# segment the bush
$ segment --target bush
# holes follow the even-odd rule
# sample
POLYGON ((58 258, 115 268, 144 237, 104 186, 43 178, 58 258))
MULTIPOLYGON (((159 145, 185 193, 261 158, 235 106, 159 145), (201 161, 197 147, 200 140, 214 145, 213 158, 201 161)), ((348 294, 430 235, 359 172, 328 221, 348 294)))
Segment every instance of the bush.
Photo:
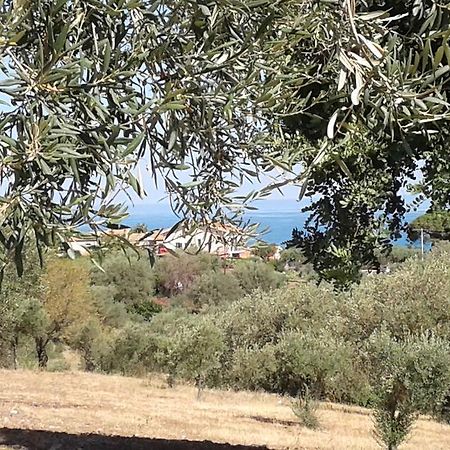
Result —
POLYGON ((220 359, 224 349, 224 343, 222 334, 218 327, 209 319, 206 317, 187 316, 178 318, 176 329, 165 339, 159 341, 159 345, 157 357, 162 369, 167 368, 171 377, 180 377, 184 379, 194 381, 198 389, 198 395, 199 399, 202 390, 209 377, 214 375, 214 372, 220 368, 220 359))
POLYGON ((278 367, 275 351, 275 346, 271 344, 267 344, 260 348, 256 345, 252 347, 242 347, 238 348, 229 355, 229 360, 223 363, 228 369, 227 373, 222 374, 222 380, 235 389, 256 390, 263 389, 272 392, 278 367))
POLYGON ((70 370, 70 365, 65 359, 61 358, 59 359, 50 359, 46 370, 50 372, 64 372, 70 370))
POLYGON ((273 266, 261 261, 242 261, 234 267, 233 274, 236 278, 242 290, 246 293, 250 293, 255 290, 269 291, 278 288, 283 284, 284 276, 274 270, 273 266))
POLYGON ((391 274, 368 277, 348 295, 343 298, 343 308, 348 321, 347 331, 347 337, 357 341, 362 341, 366 339, 383 324, 396 338, 402 338, 410 334, 419 334, 426 330, 432 330, 440 336, 450 338, 450 269, 448 252, 436 255, 433 251, 423 262, 416 259, 409 259, 398 270, 391 274))
POLYGON ((97 348, 94 363, 99 369, 108 373, 117 372, 123 375, 140 375, 155 368, 153 359, 155 350, 153 337, 147 324, 141 324, 128 322, 125 327, 119 330, 113 330, 108 334, 101 335, 101 339, 95 343, 97 348))
POLYGON ((200 253, 195 255, 191 255, 186 253, 181 253, 177 256, 171 255, 167 255, 157 261, 155 268, 157 287, 158 292, 162 295, 171 297, 182 293, 188 290, 196 279, 204 273, 210 271, 219 269, 221 262, 219 258, 210 254, 200 253))
POLYGON ((396 339, 388 332, 384 330, 373 334, 370 338, 367 345, 368 365, 368 372, 375 400, 374 405, 375 433, 378 441, 390 450, 396 449, 407 437, 416 418, 419 413, 434 413, 444 402, 450 387, 450 346, 448 342, 429 334, 418 336, 408 336, 403 342, 396 339))
POLYGON ((314 430, 318 429, 320 427, 320 423, 316 413, 319 405, 318 401, 314 397, 309 390, 306 386, 303 394, 298 396, 291 404, 291 408, 293 412, 298 419, 301 425, 305 426, 307 428, 314 430))
POLYGON ((120 254, 113 254, 107 256, 102 264, 104 272, 96 268, 93 269, 91 275, 92 285, 106 287, 115 302, 123 303, 129 307, 141 304, 151 299, 155 292, 155 276, 147 257, 138 258, 133 254, 127 256, 120 254))
POLYGON ((267 344, 276 342, 283 328, 287 314, 286 306, 280 302, 280 291, 276 291, 272 293, 267 293, 260 291, 256 291, 251 294, 221 309, 217 314, 217 322, 220 328, 224 331, 225 337, 229 351, 232 352, 241 347, 247 347, 249 348, 257 346, 262 347, 267 344))
POLYGON ((72 338, 71 347, 79 351, 82 359, 83 369, 90 372, 98 369, 98 361, 103 349, 100 344, 104 331, 102 328, 100 323, 97 318, 91 318, 79 328, 72 338))
POLYGON ((316 394, 320 398, 326 398, 333 401, 354 400, 363 395, 365 386, 365 380, 360 378, 360 371, 357 364, 358 360, 357 354, 350 345, 334 337, 325 331, 321 333, 306 333, 291 331, 284 334, 277 345, 275 353, 278 366, 276 377, 276 386, 280 392, 286 392, 294 396, 305 393, 305 387, 316 394))
POLYGON ((154 316, 162 311, 162 307, 156 303, 151 300, 148 300, 141 303, 132 306, 134 307, 130 308, 130 312, 136 314, 141 318, 146 321, 150 321, 154 316))
POLYGON ((210 271, 199 276, 193 283, 187 295, 192 301, 197 308, 199 307, 211 305, 218 305, 237 300, 243 296, 243 292, 236 278, 231 274, 225 274, 219 271, 210 271))

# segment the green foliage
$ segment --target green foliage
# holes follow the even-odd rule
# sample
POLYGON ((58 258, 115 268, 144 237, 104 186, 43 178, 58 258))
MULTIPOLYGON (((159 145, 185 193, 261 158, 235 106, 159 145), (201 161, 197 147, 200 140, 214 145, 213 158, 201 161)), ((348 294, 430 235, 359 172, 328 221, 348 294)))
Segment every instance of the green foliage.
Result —
POLYGON ((421 216, 417 218, 410 223, 410 229, 417 231, 423 229, 425 232, 435 234, 440 234, 444 237, 446 234, 450 233, 450 211, 436 210, 438 211, 432 211, 421 216))
POLYGON ((241 261, 234 267, 233 274, 236 278, 241 288, 245 293, 249 293, 257 289, 260 289, 266 291, 280 287, 283 283, 284 279, 283 275, 275 271, 273 267, 261 261, 241 261))
POLYGON ((98 311, 99 318, 105 326, 109 326, 115 328, 119 328, 125 325, 129 318, 127 308, 125 304, 115 302, 114 300, 115 286, 110 286, 94 285, 90 287, 94 308, 98 311))
POLYGON ((300 422, 300 424, 310 429, 315 430, 320 427, 320 423, 316 413, 318 406, 318 402, 314 398, 310 391, 306 386, 304 393, 296 398, 291 404, 291 408, 293 412, 300 422))
POLYGON ((199 276, 192 284, 187 294, 197 308, 199 307, 211 305, 218 305, 237 300, 243 296, 244 292, 241 288, 238 281, 234 275, 229 273, 224 273, 220 271, 209 271, 199 276))
POLYGON ((50 360, 46 370, 50 372, 64 372, 69 370, 70 366, 67 361, 62 358, 58 358, 60 359, 52 359, 50 360))
POLYGON ((416 259, 409 259, 397 270, 393 274, 368 277, 345 298, 343 306, 347 310, 348 324, 347 329, 349 334, 359 341, 370 335, 383 324, 395 337, 402 338, 410 333, 417 334, 431 329, 443 337, 450 337, 449 321, 450 317, 450 290, 449 253, 445 252, 438 254, 433 252, 422 262, 416 259))
POLYGON ((410 258, 420 257, 420 249, 413 248, 400 246, 395 246, 387 253, 382 253, 378 254, 378 258, 380 265, 385 266, 396 267, 410 258))
POLYGON ((352 346, 335 337, 330 333, 324 332, 320 334, 311 333, 303 333, 293 330, 282 335, 276 349, 276 355, 278 363, 277 384, 279 391, 296 395, 303 392, 305 387, 316 393, 319 397, 326 397, 338 400, 354 400, 361 393, 357 391, 362 383, 357 379, 358 373, 358 357, 352 346), (349 393, 354 396, 354 398, 349 397, 349 393))
POLYGON ((374 413, 375 421, 375 430, 378 440, 390 450, 395 449, 406 439, 416 418, 419 413, 431 413, 443 403, 450 387, 450 347, 447 341, 431 335, 409 336, 403 341, 396 340, 389 333, 381 331, 371 336, 368 343, 368 358, 370 362, 369 374, 375 397, 374 413))
POLYGON ((271 343, 260 346, 256 344, 245 346, 237 346, 230 354, 226 356, 225 365, 227 371, 222 374, 222 379, 236 389, 255 390, 263 389, 268 391, 272 391, 274 387, 274 383, 278 368, 278 362, 275 353, 275 346, 271 343))
POLYGON ((148 325, 131 322, 127 322, 125 326, 119 329, 113 330, 108 334, 100 335, 101 339, 95 342, 96 350, 96 357, 94 363, 100 370, 110 373, 118 372, 124 375, 139 375, 144 373, 152 367, 150 358, 153 354, 152 345, 153 345, 149 330, 148 325))
POLYGON ((2 287, 0 291, 0 340, 2 343, 2 351, 1 360, 4 365, 18 367, 18 351, 21 338, 28 333, 37 331, 42 327, 45 322, 45 312, 43 311, 41 301, 45 291, 45 287, 42 281, 43 270, 40 268, 38 256, 35 251, 30 251, 24 259, 25 274, 19 278, 15 269, 11 263, 4 269, 4 277, 2 287))
POLYGON ((162 312, 162 307, 156 303, 150 300, 151 301, 143 302, 138 304, 134 304, 130 312, 133 312, 144 319, 145 321, 149 321, 158 313, 162 312))
POLYGON ((94 317, 91 318, 85 323, 81 325, 72 338, 71 343, 71 347, 79 351, 81 355, 84 370, 91 372, 97 368, 97 362, 99 358, 99 353, 101 352, 100 345, 102 333, 104 332, 98 319, 94 317))
POLYGON ((322 278, 329 279, 337 278, 339 286, 346 287, 359 278, 359 269, 365 266, 378 267, 375 249, 390 247, 388 237, 398 237, 403 228, 403 217, 409 208, 401 189, 416 177, 417 161, 421 161, 418 203, 425 197, 431 198, 434 206, 446 207, 449 201, 447 142, 449 133, 440 131, 439 122, 447 116, 449 109, 446 84, 450 75, 445 54, 450 54, 448 43, 440 37, 447 32, 447 5, 436 1, 414 0, 403 1, 389 0, 384 2, 373 1, 337 2, 305 2, 298 8, 289 2, 284 10, 284 29, 274 33, 264 47, 271 55, 271 68, 278 67, 263 81, 269 86, 277 86, 268 114, 280 113, 278 125, 284 134, 274 132, 272 142, 278 151, 274 154, 286 164, 298 164, 306 169, 289 179, 303 185, 301 194, 312 199, 312 204, 302 211, 309 214, 304 231, 294 231, 290 245, 299 246, 322 278), (315 73, 310 85, 306 78, 306 73, 315 73))
POLYGON ((217 257, 204 253, 200 253, 195 255, 191 255, 186 253, 181 253, 176 255, 167 255, 157 261, 155 268, 157 287, 158 292, 163 295, 172 296, 186 292, 197 278, 204 273, 213 270, 219 269, 220 265, 220 261, 217 257))
POLYGON ((140 258, 135 255, 124 255, 117 253, 106 257, 102 265, 103 271, 97 268, 93 269, 91 275, 92 284, 96 287, 103 287, 103 297, 106 293, 105 290, 108 289, 113 300, 118 303, 122 303, 131 309, 135 308, 150 301, 155 291, 155 275, 148 261, 145 257, 140 258))
POLYGON ((2 193, 2 250, 16 249, 18 268, 26 229, 34 229, 39 242, 46 245, 69 233, 80 224, 87 224, 96 231, 101 224, 116 222, 124 216, 123 209, 111 201, 109 194, 117 188, 127 187, 141 197, 145 193, 137 161, 145 156, 155 180, 161 175, 174 199, 173 207, 183 215, 198 218, 221 214, 218 206, 231 201, 236 179, 254 176, 255 167, 259 166, 255 151, 242 147, 241 142, 248 142, 257 121, 249 121, 251 106, 244 87, 258 78, 252 67, 257 62, 248 55, 257 29, 263 36, 266 13, 258 4, 253 7, 245 2, 207 6, 189 2, 169 1, 159 5, 147 0, 105 2, 40 0, 39 2, 5 0, 0 6, 2 99, 7 104, 1 115, 2 179, 6 181, 6 191, 2 193), (194 178, 188 182, 180 180, 179 171, 185 171, 194 178))
POLYGON ((306 259, 301 250, 297 248, 292 247, 286 249, 281 252, 279 260, 274 263, 278 271, 293 270, 305 276, 309 276, 314 275, 311 266, 307 263, 306 259))
POLYGON ((169 368, 169 375, 176 377, 178 376, 186 379, 195 381, 199 394, 203 388, 206 381, 214 372, 220 368, 220 359, 221 355, 224 350, 224 343, 222 334, 218 327, 209 319, 206 317, 185 316, 179 318, 176 322, 176 328, 172 328, 173 332, 166 336, 160 348, 157 357, 160 363, 169 368))
POLYGON ((0 6, 2 98, 6 103, 0 122, 2 156, 1 177, 7 187, 1 197, 2 208, 1 259, 13 258, 20 273, 23 269, 22 255, 27 230, 35 230, 35 240, 44 245, 56 243, 84 223, 96 231, 101 224, 120 221, 125 211, 110 201, 110 193, 124 186, 144 196, 138 161, 145 158, 155 181, 162 175, 175 211, 197 223, 207 218, 223 218, 223 207, 263 196, 287 183, 302 185, 301 194, 313 198, 304 232, 295 232, 290 245, 299 246, 323 279, 337 279, 341 288, 358 279, 361 266, 378 266, 376 249, 390 246, 386 237, 396 237, 403 228, 402 219, 407 209, 401 190, 414 177, 418 160, 423 177, 418 190, 438 207, 449 206, 448 131, 444 125, 450 108, 447 97, 449 48, 447 40, 447 4, 433 0, 344 1, 282 2, 236 0, 205 6, 195 2, 167 0, 163 5, 146 0, 105 2, 5 0, 0 6), (244 199, 233 194, 240 183, 275 168, 285 172, 260 193, 251 192, 244 199), (178 172, 185 171, 189 181, 183 181, 178 172))

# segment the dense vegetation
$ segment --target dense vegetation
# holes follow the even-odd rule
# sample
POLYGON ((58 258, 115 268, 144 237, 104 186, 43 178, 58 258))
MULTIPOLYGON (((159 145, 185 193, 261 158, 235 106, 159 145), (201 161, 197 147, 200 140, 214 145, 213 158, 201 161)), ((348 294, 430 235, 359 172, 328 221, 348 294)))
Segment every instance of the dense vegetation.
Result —
POLYGON ((195 224, 207 219, 235 220, 234 214, 243 205, 289 183, 299 186, 300 194, 311 198, 305 229, 293 235, 293 246, 298 244, 323 279, 336 279, 344 285, 358 278, 364 265, 377 266, 376 250, 391 246, 388 237, 399 236, 408 207, 402 193, 419 170, 421 175, 417 190, 432 201, 434 207, 449 208, 447 127, 450 48, 448 44, 448 0, 342 0, 296 1, 245 0, 206 2, 183 0, 59 0, 5 0, 0 3, 0 71, 2 76, 0 121, 1 195, 0 270, 5 262, 13 259, 20 273, 23 269, 22 256, 30 230, 38 249, 64 241, 83 224, 98 233, 102 224, 121 221, 125 212, 112 193, 125 188, 144 197, 143 160, 155 182, 162 181, 175 211, 195 224), (253 180, 263 173, 276 177, 262 192, 235 193, 245 180, 253 180))
POLYGON ((436 235, 440 236, 444 238, 450 234, 450 212, 443 210, 438 210, 436 211, 429 212, 417 218, 410 223, 411 230, 416 232, 422 229, 426 232, 432 235, 436 235))
MULTIPOLYGON (((14 270, 9 273, 0 297, 2 312, 0 322, 1 364, 10 367, 37 365, 53 370, 65 369, 67 365, 61 353, 63 349, 71 349, 79 354, 81 367, 89 371, 138 375, 156 371, 167 374, 169 386, 181 379, 192 381, 198 387, 199 397, 204 386, 263 390, 301 397, 311 395, 315 398, 374 407, 378 435, 382 442, 400 443, 407 434, 418 413, 426 413, 450 421, 450 248, 438 247, 423 261, 413 256, 395 265, 393 273, 366 276, 360 285, 347 292, 336 291, 326 284, 317 285, 298 275, 302 269, 298 267, 287 277, 274 269, 274 265, 260 261, 236 261, 233 265, 204 254, 163 257, 152 269, 146 260, 113 252, 105 258, 105 272, 88 265, 83 259, 73 261, 50 256, 47 268, 42 272, 31 254, 28 261, 27 277, 17 280, 14 270), (297 283, 290 281, 295 274, 297 283)), ((290 249, 282 258, 292 263, 293 255, 290 249)))

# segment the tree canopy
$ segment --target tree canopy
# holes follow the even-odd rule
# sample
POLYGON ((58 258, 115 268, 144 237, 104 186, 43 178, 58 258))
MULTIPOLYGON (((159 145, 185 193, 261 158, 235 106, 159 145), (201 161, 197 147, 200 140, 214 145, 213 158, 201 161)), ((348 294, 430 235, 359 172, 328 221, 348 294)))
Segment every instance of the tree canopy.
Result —
POLYGON ((449 1, 426 0, 292 0, 273 2, 266 0, 211 1, 85 0, 3 0, 0 4, 2 98, 6 103, 0 115, 1 242, 5 255, 14 256, 20 273, 25 234, 33 232, 39 244, 48 244, 86 223, 96 230, 103 223, 120 220, 125 211, 113 200, 116 189, 129 187, 144 196, 144 161, 155 182, 163 179, 175 210, 192 219, 223 216, 223 209, 255 198, 256 192, 240 199, 232 192, 243 182, 277 166, 283 174, 258 195, 289 183, 298 184, 301 196, 315 197, 305 231, 293 235, 292 245, 301 247, 323 277, 340 277, 344 284, 355 277, 361 264, 376 261, 375 248, 389 246, 387 238, 399 235, 407 206, 401 194, 421 163, 420 191, 440 206, 449 206, 448 160, 446 146, 449 105, 447 101, 450 56, 449 1))

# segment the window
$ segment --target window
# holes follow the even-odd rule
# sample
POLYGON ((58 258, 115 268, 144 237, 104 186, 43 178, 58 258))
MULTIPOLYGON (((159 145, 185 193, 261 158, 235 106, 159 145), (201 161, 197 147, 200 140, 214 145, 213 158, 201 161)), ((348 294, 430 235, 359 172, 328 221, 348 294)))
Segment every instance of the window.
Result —
POLYGON ((202 244, 202 240, 201 239, 197 239, 198 247, 201 248, 202 244))
POLYGON ((182 243, 178 242, 175 244, 175 246, 177 249, 181 249, 182 247, 182 243))

